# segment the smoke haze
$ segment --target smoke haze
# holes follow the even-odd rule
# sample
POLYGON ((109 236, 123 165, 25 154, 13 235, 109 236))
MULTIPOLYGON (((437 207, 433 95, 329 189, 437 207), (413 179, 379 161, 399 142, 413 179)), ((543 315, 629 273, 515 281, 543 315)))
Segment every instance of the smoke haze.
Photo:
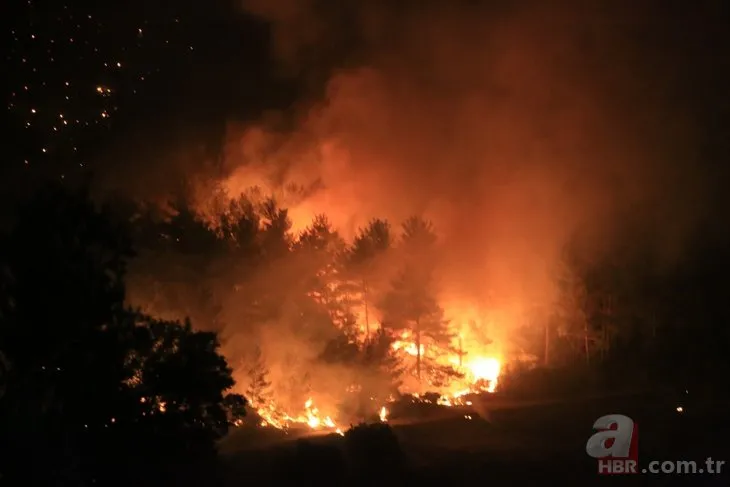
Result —
POLYGON ((442 237, 446 287, 457 294, 497 295, 515 305, 547 299, 552 290, 551 270, 562 247, 579 231, 594 245, 608 242, 620 232, 628 215, 653 228, 658 251, 670 258, 679 247, 700 207, 701 175, 692 169, 694 142, 686 110, 673 95, 679 88, 674 67, 659 56, 645 33, 657 31, 655 18, 623 2, 514 2, 341 2, 339 9, 324 8, 320 2, 247 0, 243 7, 273 23, 274 50, 284 74, 310 81, 324 79, 324 89, 291 112, 229 131, 225 186, 233 195, 255 184, 282 195, 290 185, 302 185, 309 190, 285 200, 297 229, 304 227, 316 213, 325 213, 346 237, 373 217, 389 218, 397 224, 411 213, 431 218, 442 237))
MULTIPOLYGON (((623 1, 492 2, 464 1, 379 2, 351 1, 244 0, 240 8, 270 23, 278 79, 296 80, 306 94, 287 110, 267 112, 256 121, 229 120, 221 164, 190 163, 191 158, 211 159, 198 148, 178 144, 145 181, 157 198, 181 179, 202 213, 216 213, 221 187, 230 198, 257 186, 289 210, 295 232, 308 226, 315 215, 325 213, 340 233, 349 239, 372 218, 387 218, 397 228, 406 217, 417 214, 433 221, 440 238, 440 298, 448 319, 469 320, 490 309, 489 339, 505 342, 511 326, 523 324, 524 312, 535 305, 550 305, 555 292, 555 271, 566 243, 575 242, 596 253, 614 244, 650 237, 655 256, 666 266, 678 259, 706 208, 707 175, 698 167, 700 135, 687 99, 687 73, 680 68, 693 51, 684 47, 679 24, 623 1)), ((275 384, 285 384, 298 362, 319 355, 323 344, 274 323, 259 330, 246 330, 242 298, 221 284, 227 356, 236 358, 254 340, 262 344, 275 384)), ((248 287, 279 286, 288 280, 286 269, 268 269, 245 277, 248 287)), ((343 371, 331 368, 317 372, 319 380, 344 385, 343 371)), ((132 294, 148 292, 132 285, 132 294)), ((183 316, 195 310, 175 309, 183 316)), ((150 310, 165 317, 165 310, 150 310)))

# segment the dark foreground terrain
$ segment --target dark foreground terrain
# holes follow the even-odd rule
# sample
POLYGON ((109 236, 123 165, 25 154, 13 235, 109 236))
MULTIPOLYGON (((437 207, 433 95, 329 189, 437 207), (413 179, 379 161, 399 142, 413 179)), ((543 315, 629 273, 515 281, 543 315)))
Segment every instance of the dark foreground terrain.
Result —
POLYGON ((235 486, 259 482, 287 485, 350 485, 360 479, 359 485, 497 485, 554 485, 558 486, 573 485, 730 485, 730 462, 726 466, 727 471, 719 475, 598 475, 596 461, 587 456, 584 448, 596 418, 611 412, 631 416, 639 427, 640 467, 646 468, 652 460, 694 460, 702 467, 706 458, 730 461, 730 445, 728 441, 727 402, 711 398, 696 398, 688 395, 639 395, 557 400, 520 401, 485 398, 474 408, 482 414, 442 408, 430 418, 421 417, 417 420, 392 419, 391 427, 404 458, 403 465, 382 460, 366 466, 361 474, 353 474, 346 439, 336 435, 297 438, 295 431, 286 436, 276 432, 236 431, 222 444, 228 468, 228 485, 235 486))

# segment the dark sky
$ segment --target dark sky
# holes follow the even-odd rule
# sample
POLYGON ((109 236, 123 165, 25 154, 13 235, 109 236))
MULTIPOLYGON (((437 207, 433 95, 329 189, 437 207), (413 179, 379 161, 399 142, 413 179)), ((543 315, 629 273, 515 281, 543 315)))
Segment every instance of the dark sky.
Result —
MULTIPOLYGON (((5 201, 12 201, 42 177, 73 179, 89 171, 104 173, 106 164, 128 167, 132 173, 154 160, 155 147, 165 147, 168 140, 196 140, 215 149, 228 119, 255 119, 263 109, 286 107, 294 103, 302 80, 323 79, 334 68, 359 60, 357 35, 313 45, 309 56, 287 81, 274 76, 280 66, 271 52, 271 38, 279 27, 276 6, 292 2, 244 2, 179 0, 172 2, 134 0, 99 2, 13 0, 3 3, 3 18, 9 19, 4 45, 9 49, 4 57, 5 96, 10 125, 2 167, 5 201), (145 160, 139 164, 129 158, 145 160)), ((730 143, 730 58, 728 54, 729 2, 725 1, 667 1, 639 2, 644 18, 651 18, 637 35, 651 56, 676 65, 671 95, 691 113, 702 140, 702 158, 696 162, 706 168, 724 196, 730 143)), ((303 2, 335 26, 338 15, 358 15, 357 2, 345 1, 336 10, 315 2, 303 2)), ((403 8, 392 9, 407 18, 415 2, 393 2, 403 8)))
POLYGON ((4 16, 10 20, 5 33, 7 53, 4 57, 5 97, 10 125, 8 150, 2 160, 5 191, 24 192, 27 184, 42 177, 73 179, 90 170, 99 173, 98 155, 114 144, 127 145, 142 133, 153 133, 158 143, 168 137, 180 137, 180 131, 194 126, 197 137, 212 137, 230 113, 255 115, 264 101, 263 77, 266 73, 267 37, 265 25, 224 2, 195 2, 187 0, 173 2, 145 1, 78 2, 68 1, 14 1, 3 4, 4 16))

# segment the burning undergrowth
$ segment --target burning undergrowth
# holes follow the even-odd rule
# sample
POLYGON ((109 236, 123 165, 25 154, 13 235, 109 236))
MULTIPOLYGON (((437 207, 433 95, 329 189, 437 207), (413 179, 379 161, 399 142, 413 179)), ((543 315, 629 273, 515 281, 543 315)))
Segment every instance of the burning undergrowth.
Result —
POLYGON ((302 427, 333 432, 342 433, 346 425, 372 421, 387 422, 393 409, 402 414, 404 404, 417 403, 441 406, 471 406, 468 396, 477 393, 492 393, 497 388, 502 363, 496 356, 482 355, 466 358, 469 353, 462 349, 460 353, 432 342, 421 346, 420 360, 413 338, 405 332, 396 340, 389 339, 384 328, 378 328, 369 339, 363 335, 360 341, 348 341, 337 344, 330 343, 317 360, 301 362, 296 366, 293 361, 268 367, 262 354, 257 350, 250 361, 237 371, 240 383, 248 385, 243 394, 251 400, 252 414, 249 424, 282 429, 302 427), (290 376, 282 381, 271 381, 270 376, 290 376), (306 400, 297 407, 296 400, 306 396, 306 400), (417 365, 419 359, 422 363, 420 380, 417 365), (387 347, 380 352, 376 348, 387 347))
POLYGON ((174 318, 191 315, 198 327, 219 329, 225 354, 232 365, 239 390, 249 401, 251 408, 248 424, 285 429, 299 427, 342 432, 342 425, 372 420, 387 421, 391 403, 405 394, 445 406, 460 404, 464 395, 478 391, 494 392, 507 351, 500 340, 499 314, 450 302, 440 288, 439 238, 429 221, 416 217, 408 218, 396 232, 387 221, 374 219, 350 240, 343 239, 325 216, 319 216, 304 229, 294 233, 287 211, 268 198, 258 202, 244 195, 219 216, 216 226, 189 209, 179 208, 167 219, 156 220, 149 215, 138 215, 139 239, 143 250, 130 276, 130 301, 151 311, 174 318), (422 399, 422 393, 436 393, 435 399, 422 399))

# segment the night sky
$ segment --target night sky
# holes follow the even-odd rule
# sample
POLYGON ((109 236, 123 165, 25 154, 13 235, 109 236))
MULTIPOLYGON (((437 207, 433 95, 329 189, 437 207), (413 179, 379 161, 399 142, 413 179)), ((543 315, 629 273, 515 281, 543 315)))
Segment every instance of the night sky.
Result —
MULTIPOLYGON (((256 118, 264 108, 283 108, 295 102, 296 83, 275 83, 267 23, 246 13, 243 6, 225 1, 202 2, 187 0, 164 2, 142 0, 99 2, 90 8, 88 2, 15 0, 3 4, 3 17, 7 19, 5 67, 5 98, 10 125, 2 167, 4 207, 45 178, 71 180, 105 169, 94 164, 127 164, 123 160, 145 150, 151 133, 157 142, 177 138, 194 138, 214 151, 222 136, 226 120, 256 118), (105 162, 110 147, 119 149, 114 162, 105 162)), ((728 87, 730 83, 730 62, 727 49, 728 2, 656 2, 656 31, 643 34, 660 57, 676 57, 682 85, 677 94, 678 103, 687 104, 695 114, 698 128, 705 135, 703 164, 717 173, 716 181, 723 181, 730 152, 728 87)))
POLYGON ((6 88, 5 97, 10 126, 7 148, 2 165, 5 195, 22 193, 39 180, 47 178, 72 179, 100 169, 93 167, 100 151, 118 141, 123 145, 131 134, 153 130, 162 138, 176 127, 193 124, 213 138, 227 116, 255 114, 261 102, 253 93, 259 93, 267 52, 265 27, 241 13, 206 1, 204 8, 195 8, 200 2, 169 2, 119 1, 98 3, 93 6, 85 2, 48 2, 28 0, 4 6, 11 20, 6 37, 6 88))

